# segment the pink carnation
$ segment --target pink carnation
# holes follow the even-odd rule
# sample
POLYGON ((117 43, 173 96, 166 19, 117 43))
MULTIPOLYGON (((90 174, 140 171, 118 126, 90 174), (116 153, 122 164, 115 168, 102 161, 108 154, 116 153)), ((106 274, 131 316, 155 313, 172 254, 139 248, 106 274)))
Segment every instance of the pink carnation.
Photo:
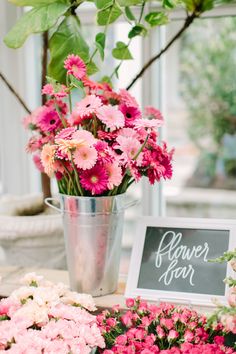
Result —
POLYGON ((86 66, 84 62, 78 55, 70 54, 67 58, 64 63, 64 66, 67 71, 67 73, 72 75, 79 80, 80 80, 85 76, 86 72, 86 66))

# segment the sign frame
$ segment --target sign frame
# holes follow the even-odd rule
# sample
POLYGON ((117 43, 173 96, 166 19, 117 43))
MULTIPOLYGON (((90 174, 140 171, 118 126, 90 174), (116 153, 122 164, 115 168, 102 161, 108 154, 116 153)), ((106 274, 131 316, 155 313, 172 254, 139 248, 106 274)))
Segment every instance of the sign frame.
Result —
MULTIPOLYGON (((182 218, 182 217, 177 218, 169 217, 152 217, 147 216, 139 218, 137 225, 137 231, 134 240, 131 256, 127 282, 126 286, 125 295, 126 298, 139 296, 144 299, 151 301, 168 302, 174 302, 192 305, 215 306, 211 300, 215 299, 223 304, 227 304, 227 297, 229 290, 228 285, 225 285, 225 294, 222 296, 211 294, 192 293, 173 291, 147 289, 139 288, 138 283, 141 266, 147 227, 179 228, 181 229, 216 230, 229 231, 229 250, 233 250, 236 246, 236 221, 229 219, 182 218)), ((227 266, 226 277, 235 277, 235 274, 228 263, 227 266)))

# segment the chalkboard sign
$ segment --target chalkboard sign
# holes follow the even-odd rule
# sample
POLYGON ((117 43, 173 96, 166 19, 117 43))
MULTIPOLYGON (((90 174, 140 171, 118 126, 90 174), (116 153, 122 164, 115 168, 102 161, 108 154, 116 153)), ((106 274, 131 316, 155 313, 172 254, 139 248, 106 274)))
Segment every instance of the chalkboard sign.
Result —
POLYGON ((162 300, 174 300, 199 304, 211 304, 212 298, 217 298, 224 302, 228 289, 223 280, 226 276, 233 275, 226 263, 221 264, 208 262, 209 259, 213 259, 218 257, 226 251, 235 247, 236 229, 236 224, 233 220, 201 219, 165 218, 155 218, 144 217, 138 224, 138 231, 134 241, 126 291, 126 297, 141 295, 145 299, 162 300))

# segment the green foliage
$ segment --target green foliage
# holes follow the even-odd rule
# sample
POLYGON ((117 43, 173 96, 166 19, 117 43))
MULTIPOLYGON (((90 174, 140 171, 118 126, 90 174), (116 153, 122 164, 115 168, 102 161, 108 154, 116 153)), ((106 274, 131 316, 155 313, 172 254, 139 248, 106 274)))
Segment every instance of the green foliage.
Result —
POLYGON ((122 11, 120 7, 114 2, 112 5, 107 7, 103 8, 97 12, 97 24, 101 26, 105 26, 110 24, 114 22, 119 18, 122 13, 122 11))
POLYGON ((30 6, 34 7, 48 5, 52 3, 59 3, 57 2, 65 3, 70 5, 69 1, 67 0, 7 0, 11 3, 17 6, 30 6))
POLYGON ((95 0, 95 4, 98 9, 104 9, 108 7, 112 6, 114 1, 112 0, 95 0))
POLYGON ((64 13, 69 9, 70 5, 61 3, 62 2, 57 2, 51 4, 39 7, 36 7, 29 11, 24 14, 7 35, 4 40, 7 45, 12 48, 17 48, 21 47, 29 35, 33 33, 38 33, 46 31, 51 28, 64 13))
POLYGON ((79 55, 87 63, 89 59, 89 48, 87 44, 83 38, 81 33, 80 24, 76 16, 71 15, 66 17, 62 22, 58 28, 54 33, 50 39, 49 43, 50 55, 50 60, 48 70, 48 74, 59 82, 64 83, 66 82, 66 70, 62 67, 64 67, 64 61, 68 54, 72 53, 79 55))
POLYGON ((130 31, 128 35, 128 36, 130 39, 136 36, 140 35, 145 36, 147 33, 148 32, 146 28, 142 24, 138 24, 134 26, 130 31))
POLYGON ((151 27, 163 25, 167 24, 169 21, 168 16, 163 12, 151 12, 145 16, 145 20, 151 27))
POLYGON ((131 7, 126 6, 125 9, 125 14, 127 18, 131 21, 135 21, 136 19, 133 13, 130 8, 131 7))
POLYGON ((124 43, 120 41, 116 43, 116 47, 112 50, 112 54, 114 58, 122 60, 128 60, 133 59, 133 58, 129 50, 127 45, 124 43))
POLYGON ((143 0, 117 0, 117 2, 118 2, 120 6, 124 7, 131 6, 139 5, 143 3, 143 0))
POLYGON ((204 20, 198 20, 183 37, 180 50, 181 56, 181 85, 182 95, 186 104, 189 114, 189 133, 190 137, 200 149, 204 150, 213 151, 220 155, 222 148, 222 139, 225 134, 236 134, 236 92, 235 69, 236 58, 235 57, 235 42, 236 18, 231 18, 204 20))
POLYGON ((101 32, 96 35, 95 43, 96 41, 96 46, 100 54, 102 60, 104 60, 104 53, 106 37, 105 33, 101 32))

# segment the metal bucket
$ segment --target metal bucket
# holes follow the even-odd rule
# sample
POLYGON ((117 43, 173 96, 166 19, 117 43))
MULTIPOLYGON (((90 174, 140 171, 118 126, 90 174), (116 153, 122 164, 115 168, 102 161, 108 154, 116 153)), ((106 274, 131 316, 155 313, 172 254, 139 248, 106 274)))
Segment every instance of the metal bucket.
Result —
POLYGON ((46 204, 62 212, 63 213, 64 235, 66 247, 67 261, 71 288, 77 292, 88 293, 94 296, 100 296, 114 292, 117 288, 120 258, 121 254, 121 244, 124 220, 124 210, 137 202, 125 203, 125 194, 106 197, 81 197, 64 195, 60 194, 60 209, 50 203, 56 198, 48 198, 45 200, 46 204))

